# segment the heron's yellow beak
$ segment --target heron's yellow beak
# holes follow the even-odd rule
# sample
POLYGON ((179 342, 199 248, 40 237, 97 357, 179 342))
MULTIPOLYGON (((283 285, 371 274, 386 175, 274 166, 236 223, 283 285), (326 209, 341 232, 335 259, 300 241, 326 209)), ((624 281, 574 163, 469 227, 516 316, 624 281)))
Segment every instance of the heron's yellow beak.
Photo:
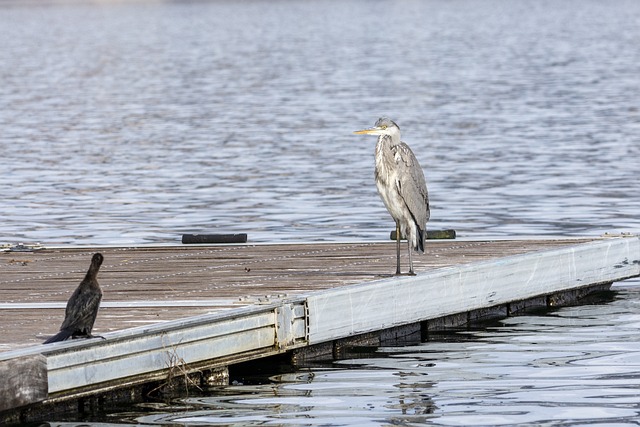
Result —
POLYGON ((371 128, 361 130, 355 131, 354 130, 354 134, 372 134, 376 135, 379 130, 379 128, 375 127, 371 128))

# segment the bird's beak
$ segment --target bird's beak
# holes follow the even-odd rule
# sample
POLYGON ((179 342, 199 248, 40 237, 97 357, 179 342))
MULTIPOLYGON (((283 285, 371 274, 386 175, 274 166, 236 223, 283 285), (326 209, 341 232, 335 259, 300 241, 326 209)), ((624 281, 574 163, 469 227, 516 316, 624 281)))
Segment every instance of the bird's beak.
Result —
POLYGON ((379 135, 380 133, 380 129, 377 127, 373 127, 371 128, 355 131, 354 134, 362 134, 379 135))

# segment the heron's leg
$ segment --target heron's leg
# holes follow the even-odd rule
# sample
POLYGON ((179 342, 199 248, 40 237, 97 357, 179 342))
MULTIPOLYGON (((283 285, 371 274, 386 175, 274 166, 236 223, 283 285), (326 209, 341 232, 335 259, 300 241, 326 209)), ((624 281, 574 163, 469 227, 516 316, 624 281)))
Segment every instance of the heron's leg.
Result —
MULTIPOLYGON (((410 242, 409 241, 407 242, 408 246, 409 262, 409 275, 415 275, 415 273, 413 269, 412 258, 412 250, 410 242)), ((410 239, 406 239, 408 240, 410 239)))
POLYGON ((401 245, 400 241, 401 237, 400 232, 400 226, 399 222, 396 221, 396 239, 397 259, 397 264, 396 275, 400 275, 401 274, 400 263, 400 255, 401 245))

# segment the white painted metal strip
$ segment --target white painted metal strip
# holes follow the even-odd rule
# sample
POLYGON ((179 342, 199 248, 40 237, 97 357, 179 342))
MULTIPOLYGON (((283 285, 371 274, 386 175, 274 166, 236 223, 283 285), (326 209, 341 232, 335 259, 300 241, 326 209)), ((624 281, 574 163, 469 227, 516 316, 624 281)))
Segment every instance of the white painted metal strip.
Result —
MULTIPOLYGON (((229 299, 206 300, 181 300, 159 301, 102 301, 99 308, 144 308, 167 307, 195 307, 199 308, 206 307, 238 306, 238 300, 235 298, 227 298, 229 299)), ((66 308, 67 301, 63 302, 49 302, 27 303, 22 302, 18 303, 12 303, 0 302, 0 309, 62 309, 66 308)))

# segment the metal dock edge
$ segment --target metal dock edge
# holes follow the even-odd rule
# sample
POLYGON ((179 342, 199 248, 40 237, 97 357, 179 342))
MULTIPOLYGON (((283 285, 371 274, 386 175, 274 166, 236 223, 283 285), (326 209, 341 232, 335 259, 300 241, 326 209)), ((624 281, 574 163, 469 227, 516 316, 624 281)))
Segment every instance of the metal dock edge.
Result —
POLYGON ((597 284, 613 282, 640 275, 640 240, 635 237, 594 242, 571 247, 530 253, 459 266, 447 267, 413 277, 404 277, 316 293, 307 297, 308 311, 309 344, 314 344, 343 337, 490 307, 511 302, 597 284))
POLYGON ((212 369, 365 333, 481 309, 569 290, 622 280, 640 275, 640 237, 626 237, 600 240, 563 248, 529 253, 451 267, 436 269, 414 276, 401 276, 328 290, 267 304, 228 310, 224 312, 193 317, 110 333, 103 339, 82 340, 30 347, 0 354, 0 373, 33 361, 32 370, 37 379, 5 382, 0 394, 18 396, 0 407, 0 412, 40 402, 50 402, 87 396, 122 387, 162 379, 171 367, 180 364, 189 370, 212 369))

